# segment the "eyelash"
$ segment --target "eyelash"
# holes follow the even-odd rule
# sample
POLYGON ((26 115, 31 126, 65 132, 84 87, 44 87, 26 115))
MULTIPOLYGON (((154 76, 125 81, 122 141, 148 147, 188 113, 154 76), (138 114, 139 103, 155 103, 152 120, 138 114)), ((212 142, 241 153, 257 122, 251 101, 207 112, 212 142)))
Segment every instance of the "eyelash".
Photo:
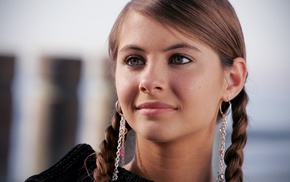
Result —
MULTIPOLYGON (((193 62, 191 58, 182 54, 173 54, 173 55, 169 57, 169 61, 168 64, 177 65, 184 65, 193 62), (178 62, 174 62, 176 58, 179 58, 178 62), (188 60, 184 63, 184 59, 188 60)), ((127 57, 124 62, 129 66, 134 67, 138 67, 142 66, 146 64, 146 62, 144 58, 138 55, 131 55, 127 57), (133 60, 136 61, 138 62, 132 63, 133 60)))
POLYGON ((127 66, 135 67, 142 66, 146 64, 146 62, 141 56, 135 55, 132 55, 128 56, 125 60, 125 64, 129 65, 127 66), (133 65, 131 61, 133 60, 137 60, 138 62, 142 61, 141 65, 140 63, 136 64, 135 62, 133 65))
POLYGON ((169 63, 177 65, 183 65, 193 62, 192 59, 187 56, 186 56, 182 54, 176 54, 172 55, 169 59, 169 63), (179 63, 171 63, 175 60, 172 60, 175 58, 182 58, 178 60, 181 61, 179 60, 183 61, 185 59, 188 61, 184 63, 185 62, 179 63))

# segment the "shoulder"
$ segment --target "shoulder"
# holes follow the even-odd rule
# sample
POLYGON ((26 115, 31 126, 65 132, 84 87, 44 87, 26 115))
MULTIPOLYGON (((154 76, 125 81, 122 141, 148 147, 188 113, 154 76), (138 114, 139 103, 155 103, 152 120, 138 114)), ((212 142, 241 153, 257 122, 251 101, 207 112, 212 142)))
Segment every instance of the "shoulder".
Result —
POLYGON ((79 144, 72 149, 58 162, 48 169, 44 171, 39 174, 32 176, 25 181, 26 182, 93 182, 93 172, 96 167, 96 159, 95 152, 90 145, 84 144, 79 144))

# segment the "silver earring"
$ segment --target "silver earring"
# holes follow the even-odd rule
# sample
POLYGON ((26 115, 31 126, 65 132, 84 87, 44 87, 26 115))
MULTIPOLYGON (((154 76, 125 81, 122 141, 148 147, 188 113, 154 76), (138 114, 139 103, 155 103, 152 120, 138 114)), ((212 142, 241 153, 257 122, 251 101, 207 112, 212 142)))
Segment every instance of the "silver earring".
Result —
POLYGON ((225 150, 226 134, 226 130, 227 116, 229 115, 231 108, 231 104, 229 101, 229 106, 225 112, 225 114, 222 110, 222 103, 220 106, 220 113, 222 116, 222 121, 220 127, 220 133, 219 150, 219 170, 217 178, 217 182, 225 182, 225 178, 223 166, 224 164, 224 156, 225 150))
POLYGON ((119 101, 117 101, 115 105, 116 111, 120 114, 121 118, 120 122, 119 133, 117 149, 115 161, 114 167, 115 166, 112 178, 112 181, 117 181, 118 177, 118 172, 119 174, 118 167, 120 166, 120 162, 122 167, 124 165, 125 157, 125 136, 127 132, 126 125, 126 121, 124 118, 121 108, 119 104, 119 101))

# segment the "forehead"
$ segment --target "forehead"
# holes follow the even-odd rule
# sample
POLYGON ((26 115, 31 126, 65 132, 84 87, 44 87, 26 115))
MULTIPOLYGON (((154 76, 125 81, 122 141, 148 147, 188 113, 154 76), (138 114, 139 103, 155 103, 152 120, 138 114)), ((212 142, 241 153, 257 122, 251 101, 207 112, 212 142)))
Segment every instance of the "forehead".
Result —
POLYGON ((155 19, 151 17, 145 15, 135 11, 130 10, 124 18, 121 28, 120 34, 124 36, 124 35, 128 35, 127 32, 133 33, 132 37, 133 36, 140 34, 145 36, 149 33, 155 33, 155 36, 158 37, 158 35, 162 34, 169 31, 169 32, 173 32, 177 31, 175 30, 169 26, 159 22, 155 19))
MULTIPOLYGON (((163 44, 174 44, 178 43, 197 44, 201 45, 204 47, 208 48, 210 47, 200 41, 193 35, 186 32, 180 28, 178 29, 170 25, 160 22, 153 18, 135 11, 131 11, 127 12, 126 16, 124 17, 118 37, 119 41, 118 40, 119 48, 126 44, 139 43, 153 42, 157 40, 163 44)), ((152 46, 158 46, 153 44, 152 46)))

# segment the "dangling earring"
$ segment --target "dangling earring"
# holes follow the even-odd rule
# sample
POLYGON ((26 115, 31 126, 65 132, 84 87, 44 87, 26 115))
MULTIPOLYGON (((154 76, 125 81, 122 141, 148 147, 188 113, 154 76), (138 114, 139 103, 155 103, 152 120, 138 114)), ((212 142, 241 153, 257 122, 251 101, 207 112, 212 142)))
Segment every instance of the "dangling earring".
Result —
POLYGON ((222 120, 220 128, 220 133, 219 150, 219 170, 217 180, 217 182, 225 182, 225 178, 223 166, 224 164, 224 156, 225 150, 226 134, 226 130, 227 116, 229 115, 231 108, 231 104, 232 103, 228 102, 229 103, 229 107, 227 109, 225 113, 222 110, 222 103, 220 106, 220 113, 222 116, 222 120))
POLYGON ((112 178, 112 181, 116 181, 118 178, 118 172, 119 174, 118 168, 120 164, 120 160, 121 162, 121 166, 125 165, 124 164, 125 156, 125 136, 127 132, 126 126, 126 122, 123 115, 121 108, 119 104, 119 101, 117 101, 115 105, 115 108, 117 112, 118 112, 121 117, 120 123, 119 132, 118 142, 116 155, 115 162, 114 166, 115 166, 112 178))

